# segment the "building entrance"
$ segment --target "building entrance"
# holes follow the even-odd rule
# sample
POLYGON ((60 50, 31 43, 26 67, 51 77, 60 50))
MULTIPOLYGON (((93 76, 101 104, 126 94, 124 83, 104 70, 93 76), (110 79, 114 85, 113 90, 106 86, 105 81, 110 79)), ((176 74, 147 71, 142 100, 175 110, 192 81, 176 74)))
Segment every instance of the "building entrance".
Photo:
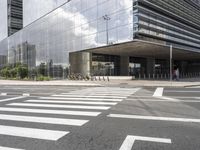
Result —
POLYGON ((110 55, 96 54, 92 54, 92 64, 91 71, 92 75, 101 76, 118 76, 119 74, 119 69, 120 69, 119 65, 120 57, 118 56, 110 55))

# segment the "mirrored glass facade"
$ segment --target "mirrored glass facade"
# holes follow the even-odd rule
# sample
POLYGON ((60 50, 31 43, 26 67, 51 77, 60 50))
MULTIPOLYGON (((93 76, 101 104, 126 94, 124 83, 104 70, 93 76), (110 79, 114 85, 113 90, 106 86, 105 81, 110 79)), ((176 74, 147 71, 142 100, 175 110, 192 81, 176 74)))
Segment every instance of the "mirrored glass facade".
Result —
MULTIPOLYGON (((114 45, 140 40, 140 44, 145 41, 151 42, 155 44, 168 45, 173 44, 174 47, 179 49, 200 52, 200 10, 199 1, 189 0, 164 0, 160 1, 156 0, 69 0, 51 0, 41 1, 35 0, 23 1, 24 28, 18 32, 4 40, 0 44, 0 52, 7 52, 8 58, 8 63, 13 64, 20 62, 28 65, 29 70, 39 67, 45 68, 45 75, 49 75, 53 77, 60 77, 69 72, 70 62, 69 54, 75 52, 92 50, 98 48, 109 46, 110 48, 114 45)), ((106 61, 100 65, 108 65, 102 69, 106 74, 119 74, 120 67, 113 61, 106 61)), ((73 60, 80 61, 75 57, 79 57, 83 60, 80 55, 73 54, 73 60)), ((93 69, 98 71, 99 66, 94 66, 98 63, 94 62, 93 69)), ((128 49, 130 50, 135 49, 134 45, 128 49)), ((140 46, 135 48, 140 52, 140 46)), ((115 57, 113 52, 109 54, 115 57)), ((88 54, 87 59, 91 58, 88 54)), ((121 49, 121 54, 123 53, 123 49, 121 49)))
MULTIPOLYGON (((48 70, 63 70, 61 68, 69 68, 69 53, 72 52, 90 49, 108 45, 113 44, 121 43, 133 40, 133 10, 132 0, 72 0, 24 28, 15 34, 6 39, 0 43, 0 45, 4 45, 0 51, 8 49, 8 63, 13 64, 19 62, 27 64, 29 67, 29 69, 43 65, 47 67, 48 72, 51 72, 48 70), (107 19, 104 17, 108 17, 107 19)), ((54 75, 52 76, 63 73, 50 73, 54 75)))
POLYGON ((23 3, 23 18, 24 16, 23 23, 24 27, 38 19, 43 16, 52 11, 63 4, 69 1, 70 0, 41 0, 43 1, 39 0, 24 0, 23 3))

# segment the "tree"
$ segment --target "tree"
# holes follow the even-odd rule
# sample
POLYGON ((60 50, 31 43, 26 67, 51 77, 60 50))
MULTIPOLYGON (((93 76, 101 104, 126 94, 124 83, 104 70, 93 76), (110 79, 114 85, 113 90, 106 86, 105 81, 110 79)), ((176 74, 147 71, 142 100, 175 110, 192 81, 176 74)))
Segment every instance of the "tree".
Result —
POLYGON ((23 79, 26 77, 28 77, 28 67, 25 65, 18 65, 17 68, 17 73, 20 78, 23 79))

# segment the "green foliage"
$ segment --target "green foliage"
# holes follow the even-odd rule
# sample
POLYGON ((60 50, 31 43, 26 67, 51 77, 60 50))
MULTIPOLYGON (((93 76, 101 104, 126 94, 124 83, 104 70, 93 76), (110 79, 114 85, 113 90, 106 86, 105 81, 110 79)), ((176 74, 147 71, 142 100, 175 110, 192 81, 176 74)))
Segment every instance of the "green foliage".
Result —
POLYGON ((7 78, 16 78, 25 79, 23 78, 28 77, 28 69, 27 65, 22 64, 18 63, 17 64, 13 66, 9 65, 5 67, 2 69, 1 68, 0 74, 2 77, 7 78))
POLYGON ((43 63, 41 63, 39 67, 39 71, 38 69, 40 75, 45 76, 46 69, 46 65, 43 63))
POLYGON ((2 77, 9 78, 10 76, 9 69, 10 68, 7 67, 3 68, 0 72, 2 77))
POLYGON ((31 80, 43 81, 47 81, 51 80, 51 78, 46 76, 46 65, 43 63, 42 62, 38 68, 31 69, 33 70, 28 70, 28 66, 24 64, 18 63, 14 64, 16 65, 10 65, 3 67, 5 68, 0 69, 0 77, 2 77, 6 79, 16 80, 17 79, 29 80, 33 79, 31 80))
POLYGON ((23 79, 28 76, 28 67, 24 65, 21 65, 17 67, 17 71, 18 75, 20 78, 21 79, 23 79))
POLYGON ((17 68, 11 68, 9 71, 9 76, 12 78, 16 78, 18 73, 17 70, 17 68))
POLYGON ((41 76, 38 76, 36 80, 39 81, 50 81, 51 79, 52 78, 48 77, 40 75, 41 76))

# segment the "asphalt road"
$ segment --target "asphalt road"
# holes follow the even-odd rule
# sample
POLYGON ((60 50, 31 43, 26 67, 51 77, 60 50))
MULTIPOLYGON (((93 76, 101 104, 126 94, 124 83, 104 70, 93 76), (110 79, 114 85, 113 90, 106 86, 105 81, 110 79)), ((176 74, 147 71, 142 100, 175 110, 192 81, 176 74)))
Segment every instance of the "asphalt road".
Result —
POLYGON ((169 88, 157 87, 153 88, 137 87, 80 87, 58 86, 0 86, 0 150, 200 150, 200 87, 192 88, 169 88))

